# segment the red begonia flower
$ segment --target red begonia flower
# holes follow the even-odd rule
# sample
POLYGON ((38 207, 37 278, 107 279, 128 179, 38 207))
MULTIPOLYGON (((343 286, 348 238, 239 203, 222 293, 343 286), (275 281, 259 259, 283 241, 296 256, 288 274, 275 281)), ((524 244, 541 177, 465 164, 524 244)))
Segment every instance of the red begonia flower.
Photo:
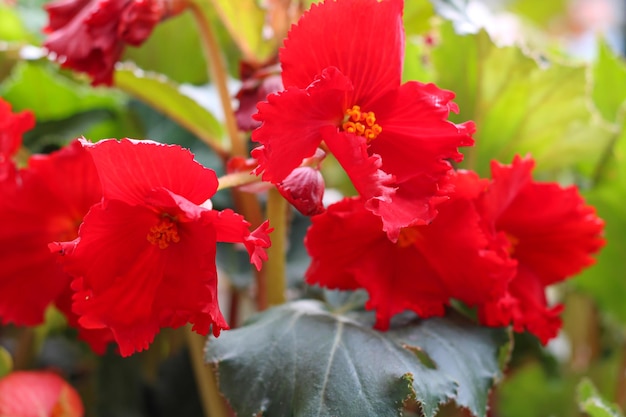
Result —
POLYGON ((436 215, 435 205, 438 200, 438 183, 451 168, 448 160, 460 161, 462 157, 457 147, 473 145, 474 122, 457 125, 447 120, 450 111, 457 111, 452 92, 442 90, 433 85, 413 81, 401 84, 404 49, 404 33, 402 19, 403 0, 337 0, 314 5, 291 30, 280 53, 284 91, 268 96, 266 102, 259 103, 256 117, 263 125, 252 133, 252 139, 262 145, 252 152, 259 162, 257 173, 262 173, 264 180, 276 183, 283 181, 305 158, 311 157, 323 142, 341 164, 361 196, 365 198, 367 208, 382 219, 384 231, 395 241, 403 227, 430 222, 436 215))
POLYGON ((55 0, 44 6, 49 15, 49 23, 43 30, 49 34, 44 46, 56 54, 57 59, 64 67, 89 74, 92 78, 92 85, 104 84, 111 85, 113 80, 113 71, 115 63, 119 60, 126 43, 137 47, 147 39, 156 25, 165 18, 182 11, 183 2, 168 0, 55 0))
POLYGON ((257 103, 264 100, 270 94, 283 90, 282 79, 280 73, 280 68, 276 61, 276 57, 270 61, 262 65, 245 62, 240 63, 240 78, 242 82, 240 89, 235 97, 239 103, 238 107, 235 113, 237 124, 240 130, 253 130, 262 124, 252 117, 257 111, 256 107, 257 103))
POLYGON ((77 278, 71 283, 74 291, 73 311, 80 316, 79 323, 86 328, 110 328, 124 357, 147 348, 161 327, 178 327, 190 322, 196 332, 206 335, 211 327, 215 336, 228 327, 219 309, 217 297, 217 278, 215 260, 216 242, 239 242, 245 245, 255 266, 260 269, 261 261, 266 259, 265 248, 270 246, 267 222, 250 234, 248 222, 231 210, 215 211, 210 209, 208 199, 216 192, 218 183, 215 173, 196 162, 191 153, 177 146, 167 146, 153 141, 104 140, 95 144, 82 142, 93 158, 102 183, 103 201, 89 210, 75 241, 51 245, 51 249, 60 250, 67 271, 77 278))
POLYGON ((365 208, 362 198, 346 199, 329 207, 325 213, 312 218, 312 225, 307 234, 305 244, 312 258, 312 263, 306 274, 307 282, 337 289, 365 288, 371 296, 365 308, 376 310, 376 328, 387 330, 391 316, 408 309, 423 317, 442 315, 451 298, 459 299, 472 306, 502 297, 515 270, 515 263, 503 253, 489 249, 495 244, 491 240, 492 234, 483 228, 483 224, 475 205, 475 200, 487 184, 473 173, 459 172, 450 178, 456 188, 449 200, 438 206, 439 214, 431 224, 403 228, 396 243, 390 241, 382 228, 381 220, 365 208))
POLYGON ((16 371, 0 379, 0 417, 40 417, 44 416, 57 417, 82 417, 84 413, 84 408, 79 395, 74 388, 59 376, 51 372, 43 371, 16 371))
POLYGON ((564 188, 555 183, 540 183, 533 181, 531 174, 534 162, 531 158, 521 158, 517 155, 510 166, 492 162, 492 183, 481 200, 484 219, 501 237, 508 241, 509 253, 518 263, 517 273, 509 287, 507 295, 498 301, 487 303, 478 310, 482 323, 493 326, 513 324, 515 331, 527 330, 535 335, 544 343, 556 336, 561 325, 559 316, 562 306, 548 307, 544 290, 548 285, 562 281, 576 274, 595 261, 591 256, 603 246, 604 241, 601 237, 604 222, 597 217, 594 208, 586 204, 575 187, 564 188))
POLYGON ((15 166, 11 158, 17 153, 22 143, 22 135, 27 131, 33 128, 35 124, 35 118, 31 111, 25 111, 18 113, 12 113, 10 104, 0 98, 0 181, 5 180, 15 172, 15 166))
POLYGON ((0 214, 3 224, 0 235, 0 319, 3 324, 9 322, 21 325, 33 325, 42 323, 45 309, 59 298, 64 290, 69 289, 71 279, 62 269, 48 249, 48 242, 74 239, 78 234, 78 227, 91 206, 101 199, 100 183, 90 155, 76 141, 66 147, 48 155, 33 155, 28 162, 28 167, 16 172, 15 177, 0 181, 0 214))

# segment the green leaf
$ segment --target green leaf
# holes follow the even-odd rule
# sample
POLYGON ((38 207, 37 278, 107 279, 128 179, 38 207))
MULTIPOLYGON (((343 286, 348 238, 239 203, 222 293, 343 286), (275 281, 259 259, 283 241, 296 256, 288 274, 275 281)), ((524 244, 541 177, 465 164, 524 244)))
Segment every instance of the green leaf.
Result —
POLYGON ((145 72, 133 66, 128 65, 115 71, 115 85, 119 88, 146 103, 155 109, 161 112, 194 134, 219 152, 224 153, 226 144, 223 140, 223 131, 221 125, 211 113, 197 102, 183 93, 177 85, 162 75, 145 72))
POLYGON ((203 84, 207 82, 207 68, 196 26, 191 14, 185 13, 167 20, 157 25, 148 39, 139 48, 127 47, 122 58, 129 59, 146 71, 158 72, 179 83, 203 84))
POLYGON ((598 47, 598 55, 592 69, 593 83, 592 92, 592 96, 595 106, 600 112, 604 119, 610 122, 621 122, 620 118, 623 118, 624 106, 626 99, 626 64, 621 58, 614 53, 605 41, 600 41, 598 47))
POLYGON ((615 407, 600 396, 592 382, 589 379, 585 378, 578 384, 578 400, 581 410, 586 413, 591 417, 622 417, 622 415, 615 407))
POLYGON ((535 0, 514 0, 507 8, 511 11, 528 19, 540 25, 545 25, 555 18, 564 15, 567 11, 567 0, 555 0, 539 2, 535 0))
POLYGON ((598 214, 605 222, 605 233, 606 245, 597 257, 597 263, 574 279, 576 286, 591 295, 603 310, 622 322, 626 324, 626 304, 623 296, 626 292, 626 274, 621 266, 626 258, 626 236, 624 232, 626 228, 626 211, 623 206, 626 198, 626 125, 617 139, 615 148, 612 154, 616 162, 606 174, 602 181, 585 195, 588 202, 597 208, 598 214))
POLYGON ((30 37, 28 32, 21 21, 19 16, 14 8, 7 6, 9 5, 0 4, 0 40, 9 41, 18 41, 29 40, 30 37))
POLYGON ((19 63, 14 69, 12 76, 4 82, 0 88, 0 95, 6 100, 12 103, 15 111, 29 109, 33 111, 38 121, 63 119, 88 110, 100 109, 117 110, 124 99, 119 93, 109 89, 94 89, 84 85, 76 83, 55 73, 45 62, 30 61, 19 63))
POLYGON ((438 86, 455 92, 460 114, 452 119, 459 121, 474 120, 477 126, 476 145, 466 150, 466 166, 486 175, 489 171, 489 162, 493 159, 508 163, 515 154, 531 153, 537 161, 537 170, 559 170, 579 163, 596 164, 610 139, 611 133, 602 125, 598 124, 589 109, 586 91, 586 70, 584 66, 570 65, 553 62, 536 61, 516 47, 498 48, 483 30, 476 35, 462 36, 455 34, 450 24, 444 24, 441 28, 441 42, 432 55, 438 86))
POLYGON ((419 402, 426 417, 432 417, 441 404, 453 400, 479 417, 485 415, 487 394, 495 379, 499 378, 498 349, 508 340, 504 331, 477 327, 461 319, 441 318, 407 321, 387 332, 379 332, 371 328, 371 314, 362 313, 350 318, 329 313, 319 301, 302 300, 274 308, 256 316, 244 327, 223 333, 220 338, 209 340, 206 359, 217 367, 221 390, 239 416, 265 415, 270 416, 338 416, 347 417, 378 416, 398 416, 405 400, 412 396, 419 402))
POLYGON ((10 354, 4 347, 0 346, 0 378, 1 378, 10 373, 13 367, 13 363, 12 358, 10 354))

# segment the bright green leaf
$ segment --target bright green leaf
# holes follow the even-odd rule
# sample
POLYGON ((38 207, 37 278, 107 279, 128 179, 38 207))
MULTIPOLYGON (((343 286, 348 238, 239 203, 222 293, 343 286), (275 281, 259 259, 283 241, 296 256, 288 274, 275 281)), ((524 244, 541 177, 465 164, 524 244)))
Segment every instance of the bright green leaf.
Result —
POLYGON ((568 0, 554 0, 537 2, 537 0, 515 0, 506 7, 511 11, 528 19, 540 25, 546 25, 553 19, 563 15, 567 12, 568 0))
POLYGON ((15 9, 4 4, 0 3, 0 41, 20 41, 29 40, 29 34, 20 19, 15 9))
POLYGON ((605 222, 605 233, 606 245, 601 251, 594 266, 575 278, 575 284, 581 289, 590 294, 603 309, 622 322, 626 324, 626 303, 624 303, 624 294, 626 294, 626 272, 622 266, 626 257, 626 210, 624 206, 626 199, 626 126, 617 141, 613 154, 615 162, 600 183, 586 194, 586 198, 589 203, 596 207, 599 215, 605 222))
POLYGON ((589 110, 586 93, 586 67, 537 61, 526 55, 517 47, 498 48, 483 30, 476 35, 462 36, 455 34, 450 24, 441 26, 441 38, 439 46, 433 50, 433 60, 439 86, 455 92, 460 114, 452 119, 457 121, 474 120, 477 126, 476 145, 466 150, 466 165, 484 175, 489 173, 489 162, 493 159, 509 163, 515 154, 532 154, 537 161, 537 170, 557 170, 582 162, 594 164, 600 157, 609 140, 611 134, 605 127, 596 123, 589 110))
POLYGON ((103 89, 92 89, 87 86, 76 83, 55 73, 45 62, 22 62, 16 66, 11 77, 0 87, 0 94, 3 98, 12 103, 15 111, 19 111, 27 109, 32 110, 39 121, 56 120, 68 117, 80 112, 96 109, 108 109, 113 110, 117 109, 123 100, 122 96, 114 91, 103 89))
POLYGON ((404 25, 407 36, 414 35, 420 35, 430 30, 431 30, 430 21, 435 15, 432 3, 428 0, 414 0, 405 3, 403 17, 404 25))
POLYGON ((592 382, 585 377, 578 386, 578 398, 580 409, 591 417, 622 417, 622 414, 612 405, 600 396, 592 382))
POLYGON ((13 362, 12 358, 10 354, 4 347, 0 346, 0 378, 10 373, 13 367, 13 362))
POLYGON ((614 53, 606 42, 602 41, 599 43, 597 59, 592 68, 593 81, 592 96, 595 105, 605 119, 610 122, 620 122, 617 117, 621 115, 626 101, 626 63, 614 53))
POLYGON ((219 152, 223 152, 225 144, 222 140, 223 135, 221 125, 210 112, 188 96, 181 92, 180 87, 163 76, 158 74, 148 73, 128 65, 121 69, 115 71, 115 85, 119 88, 146 103, 161 112, 187 129, 219 152))
POLYGON ((442 403, 454 400, 476 415, 485 415, 487 394, 495 379, 499 377, 498 348, 508 340, 504 331, 477 327, 461 319, 440 318, 408 322, 387 332, 379 332, 371 329, 371 322, 364 324, 354 319, 366 320, 372 315, 363 313, 353 319, 329 313, 319 301, 302 300, 271 309, 254 317, 246 326, 224 333, 217 339, 210 339, 207 349, 207 361, 216 365, 221 389, 239 416, 252 416, 261 412, 269 416, 338 416, 347 417, 378 416, 398 416, 405 400, 412 395, 420 403, 425 416, 432 417, 442 403))

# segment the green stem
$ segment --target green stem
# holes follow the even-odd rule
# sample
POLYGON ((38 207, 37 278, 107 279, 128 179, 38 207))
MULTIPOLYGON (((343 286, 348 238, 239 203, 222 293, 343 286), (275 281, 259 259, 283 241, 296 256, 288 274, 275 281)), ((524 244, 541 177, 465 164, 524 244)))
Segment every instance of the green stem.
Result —
POLYGON ((268 251, 268 260, 264 267, 266 273, 267 285, 267 301, 269 306, 283 304, 286 300, 285 294, 286 284, 286 245, 287 223, 287 202, 274 187, 269 192, 267 206, 267 216, 270 221, 270 225, 275 229, 272 233, 272 244, 268 251))
POLYGON ((185 331, 193 369, 196 381, 200 395, 205 417, 229 417, 229 411, 224 399, 220 394, 215 374, 212 371, 204 362, 204 346, 207 339, 193 332, 190 325, 186 325, 185 331))
MULTIPOLYGON (((220 48, 211 26, 207 8, 208 6, 206 0, 193 0, 188 4, 199 29, 203 47, 210 73, 210 77, 218 92, 225 117, 226 130, 231 144, 230 156, 244 156, 248 154, 247 143, 238 130, 229 92, 227 88, 227 74, 220 48)), ((258 227, 263 221, 260 205, 256 196, 233 189, 232 193, 236 211, 240 212, 250 222, 253 227, 258 227)), ((258 291, 257 296, 257 306, 260 311, 266 307, 265 288, 265 275, 263 271, 255 271, 255 277, 258 291)))
POLYGON ((218 92, 219 97, 224 113, 226 130, 231 146, 231 156, 245 156, 247 152, 246 144, 238 129, 231 101, 231 97, 227 87, 227 81, 228 77, 223 57, 218 43, 207 14, 206 5, 206 1, 197 0, 189 2, 189 7, 196 21, 199 30, 203 48, 210 74, 210 77, 218 92))
POLYGON ((249 172, 241 172, 230 174, 225 175, 219 178, 219 183, 218 190, 227 189, 262 181, 260 177, 253 175, 249 172))

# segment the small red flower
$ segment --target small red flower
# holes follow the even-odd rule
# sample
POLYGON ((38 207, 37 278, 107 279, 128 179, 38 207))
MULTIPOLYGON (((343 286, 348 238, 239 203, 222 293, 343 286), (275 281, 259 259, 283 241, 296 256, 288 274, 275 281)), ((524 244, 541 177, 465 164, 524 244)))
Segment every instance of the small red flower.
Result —
POLYGON ((15 173, 15 166, 12 159, 19 149, 22 143, 22 135, 27 131, 33 128, 35 124, 35 118, 31 111, 25 111, 18 113, 12 113, 10 104, 0 98, 0 181, 4 180, 15 173))
POLYGON ((470 305, 477 305, 501 297, 505 292, 509 281, 514 274, 515 262, 508 259, 505 253, 490 249, 495 243, 490 232, 484 229, 482 220, 475 206, 475 199, 484 189, 487 182, 468 172, 459 172, 450 179, 455 188, 450 199, 438 206, 439 214, 430 225, 414 226, 402 229, 396 243, 390 241, 382 228, 381 220, 365 208, 362 199, 346 199, 329 207, 325 213, 312 218, 312 225, 307 234, 305 244, 313 260, 306 274, 307 282, 337 289, 366 289, 371 297, 365 307, 376 310, 376 328, 386 330, 392 316, 408 309, 423 317, 442 315, 451 298, 460 299, 470 305))
POLYGON ((594 208, 586 204, 575 187, 564 188, 555 183, 541 183, 533 181, 531 173, 535 161, 528 157, 523 159, 517 156, 510 166, 492 162, 492 182, 481 200, 484 219, 506 244, 510 256, 518 262, 517 273, 509 286, 507 294, 499 300, 482 305, 479 312, 481 322, 493 326, 513 324, 514 330, 519 331, 527 330, 537 336, 543 343, 556 336, 561 326, 560 312, 563 306, 548 307, 544 290, 547 286, 564 280, 578 273, 584 268, 593 264, 594 260, 591 256, 603 246, 604 241, 601 237, 604 222, 597 217, 594 208))
POLYGON ((49 34, 44 46, 54 53, 63 67, 86 73, 92 77, 92 85, 104 84, 111 85, 113 80, 113 71, 115 63, 119 60, 126 43, 137 47, 147 39, 156 25, 164 19, 182 11, 184 2, 168 0, 56 0, 44 5, 49 15, 49 22, 44 31, 49 34))
POLYGON ((51 245, 51 249, 60 250, 67 271, 77 278, 71 283, 74 291, 73 310, 80 316, 79 322, 83 327, 95 329, 110 328, 124 357, 147 347, 161 327, 178 327, 189 322, 198 333, 207 334, 211 326, 215 336, 228 327, 219 309, 217 297, 217 277, 215 261, 216 242, 240 242, 246 246, 253 264, 258 268, 266 256, 264 249, 270 246, 267 221, 251 234, 243 217, 230 210, 219 211, 211 210, 209 198, 216 192, 218 183, 215 173, 196 162, 191 153, 177 146, 168 146, 149 141, 124 140, 104 140, 95 144, 82 142, 93 158, 102 183, 103 201, 92 207, 87 215, 75 241, 51 245))
POLYGON ((69 288, 71 278, 64 272, 48 249, 48 242, 74 239, 78 234, 78 228, 89 208, 101 199, 100 183, 90 155, 76 141, 66 147, 48 155, 33 155, 28 162, 28 167, 17 171, 14 177, 0 181, 0 216, 3 226, 0 233, 0 318, 2 323, 14 323, 20 325, 33 325, 42 323, 45 309, 59 298, 64 291, 69 288))
POLYGON ((404 49, 404 33, 402 19, 403 0, 338 0, 315 4, 291 30, 280 53, 284 91, 268 96, 266 102, 259 103, 256 117, 263 125, 252 133, 252 139, 261 144, 252 154, 260 162, 256 174, 263 173, 263 179, 276 184, 282 181, 308 157, 313 156, 319 146, 324 146, 333 153, 352 181, 358 193, 365 199, 367 208, 382 219, 384 229, 395 242, 403 227, 429 223, 436 215, 435 204, 440 200, 438 183, 452 167, 447 160, 461 161, 462 157, 457 147, 472 145, 473 122, 455 125, 447 120, 450 111, 459 110, 452 101, 454 93, 414 81, 400 84, 404 49))
POLYGON ((40 417, 44 416, 57 417, 83 417, 84 409, 81 399, 75 389, 59 376, 51 372, 41 371, 16 371, 0 379, 0 417, 40 417))

